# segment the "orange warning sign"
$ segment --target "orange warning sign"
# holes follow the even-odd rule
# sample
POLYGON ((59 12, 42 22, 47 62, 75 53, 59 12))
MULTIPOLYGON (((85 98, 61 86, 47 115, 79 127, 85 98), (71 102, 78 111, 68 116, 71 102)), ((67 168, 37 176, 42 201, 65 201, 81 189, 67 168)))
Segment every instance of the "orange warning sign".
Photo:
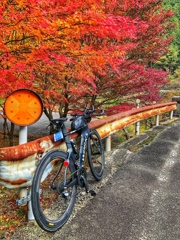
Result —
POLYGON ((5 102, 5 113, 8 119, 15 124, 19 125, 20 126, 27 126, 32 124, 39 120, 43 112, 43 104, 41 98, 34 92, 30 90, 26 89, 19 89, 10 94, 7 98, 5 102))

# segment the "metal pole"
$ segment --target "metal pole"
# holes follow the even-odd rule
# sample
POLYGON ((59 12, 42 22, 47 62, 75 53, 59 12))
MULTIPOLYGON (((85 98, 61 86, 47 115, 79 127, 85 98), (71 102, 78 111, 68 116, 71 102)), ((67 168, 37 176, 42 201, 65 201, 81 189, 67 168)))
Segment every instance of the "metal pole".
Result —
POLYGON ((27 143, 27 126, 20 126, 19 131, 19 145, 22 144, 27 143))
POLYGON ((139 135, 140 133, 140 122, 139 120, 136 124, 136 133, 134 134, 139 135))
MULTIPOLYGON (((19 129, 19 145, 26 143, 27 143, 27 126, 20 126, 19 129)), ((27 196, 27 188, 20 188, 20 199, 26 198, 27 196)))
POLYGON ((173 117, 173 109, 170 113, 170 119, 174 118, 173 117))
MULTIPOLYGON (((22 144, 27 143, 27 134, 28 136, 27 126, 20 126, 19 131, 19 145, 22 144)), ((30 221, 34 220, 34 217, 32 209, 31 201, 28 201, 28 220, 30 221)), ((27 198, 28 194, 28 192, 27 188, 23 187, 25 188, 20 188, 20 199, 22 199, 27 198)), ((31 188, 29 188, 29 194, 31 194, 31 188)))
POLYGON ((106 136, 105 143, 105 150, 107 151, 111 151, 111 135, 107 137, 106 136))
MULTIPOLYGON (((138 135, 140 134, 140 121, 139 121, 135 124, 136 126, 135 134, 138 135)), ((139 108, 140 106, 140 99, 136 99, 136 107, 139 108)))
MULTIPOLYGON (((28 220, 30 221, 34 221, 35 220, 34 215, 32 210, 32 206, 31 201, 28 201, 28 220)), ((31 195, 31 186, 29 189, 29 195, 31 195)))
MULTIPOLYGON (((20 126, 19 129, 19 145, 26 143, 27 143, 27 126, 20 126)), ((23 187, 25 188, 20 188, 20 199, 23 199, 27 197, 27 188, 23 187)))
POLYGON ((156 126, 159 126, 159 115, 156 115, 156 126))

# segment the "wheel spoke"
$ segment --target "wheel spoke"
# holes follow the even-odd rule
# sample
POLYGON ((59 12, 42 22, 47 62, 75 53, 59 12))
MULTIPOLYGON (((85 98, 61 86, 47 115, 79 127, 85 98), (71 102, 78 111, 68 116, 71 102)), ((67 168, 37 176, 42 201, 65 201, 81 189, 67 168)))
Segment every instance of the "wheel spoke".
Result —
POLYGON ((75 202, 76 196, 76 184, 70 184, 77 182, 73 180, 74 176, 75 169, 69 166, 68 168, 64 166, 63 162, 67 158, 67 154, 61 151, 55 150, 46 155, 42 160, 36 171, 33 181, 32 188, 32 206, 34 215, 36 220, 40 227, 47 231, 55 231, 64 225, 68 219, 72 211, 75 202), (66 182, 64 182, 64 178, 66 175, 66 182))

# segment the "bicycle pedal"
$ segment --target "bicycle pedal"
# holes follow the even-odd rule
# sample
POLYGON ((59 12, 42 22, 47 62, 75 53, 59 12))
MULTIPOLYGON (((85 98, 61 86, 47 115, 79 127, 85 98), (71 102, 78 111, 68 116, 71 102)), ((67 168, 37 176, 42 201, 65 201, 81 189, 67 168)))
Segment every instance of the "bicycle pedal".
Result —
POLYGON ((91 190, 88 192, 92 195, 90 196, 96 196, 97 193, 93 190, 91 190))

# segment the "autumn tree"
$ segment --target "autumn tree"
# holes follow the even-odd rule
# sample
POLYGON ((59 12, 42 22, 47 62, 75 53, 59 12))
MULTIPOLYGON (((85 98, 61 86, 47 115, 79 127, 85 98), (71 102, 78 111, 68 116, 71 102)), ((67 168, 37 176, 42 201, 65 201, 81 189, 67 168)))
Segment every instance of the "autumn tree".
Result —
MULTIPOLYGON (((136 36, 133 38, 121 38, 121 47, 124 43, 124 47, 128 46, 124 56, 126 60, 118 63, 116 66, 116 71, 110 67, 106 69, 105 74, 97 74, 96 77, 100 80, 97 81, 98 95, 92 97, 93 102, 97 98, 98 102, 108 103, 110 99, 118 104, 128 100, 134 101, 138 97, 146 104, 152 103, 154 101, 158 102, 160 99, 159 91, 162 85, 166 84, 167 80, 167 72, 160 69, 159 70, 152 68, 153 65, 159 58, 167 53, 169 45, 173 38, 169 36, 169 31, 173 26, 169 20, 171 19, 173 13, 169 10, 164 10, 162 7, 162 1, 120 1, 122 3, 113 8, 113 16, 125 16, 136 21, 136 36)), ((110 8, 107 4, 107 9, 111 9, 110 8)))
POLYGON ((0 3, 1 16, 0 21, 1 28, 0 39, 0 62, 1 83, 0 92, 2 97, 9 93, 14 89, 25 87, 33 89, 40 94, 45 104, 45 114, 52 119, 52 111, 58 110, 61 116, 66 115, 71 108, 77 108, 89 103, 98 106, 111 102, 120 102, 128 97, 140 97, 146 101, 159 100, 158 93, 160 86, 166 83, 166 74, 160 70, 152 69, 152 63, 165 54, 171 39, 166 37, 167 33, 172 26, 169 22, 172 13, 168 10, 161 9, 162 2, 153 0, 140 1, 136 0, 127 0, 121 1, 111 0, 88 0, 84 1, 56 0, 9 0, 0 3))

